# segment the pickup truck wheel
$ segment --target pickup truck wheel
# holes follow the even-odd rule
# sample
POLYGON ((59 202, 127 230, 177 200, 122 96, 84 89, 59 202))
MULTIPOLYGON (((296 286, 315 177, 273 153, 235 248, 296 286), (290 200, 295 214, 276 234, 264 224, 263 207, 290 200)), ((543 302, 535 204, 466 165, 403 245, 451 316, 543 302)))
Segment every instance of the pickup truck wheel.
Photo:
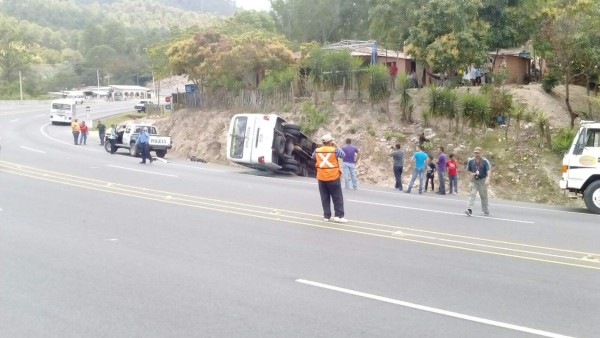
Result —
POLYGON ((137 147, 135 143, 131 143, 129 151, 130 151, 130 155, 134 157, 137 157, 138 153, 137 152, 137 147))
POLYGON ((105 150, 110 153, 111 151, 111 145, 109 141, 107 140, 105 140, 104 147, 105 150))
POLYGON ((584 201, 588 210, 596 214, 600 214, 600 181, 595 181, 587 187, 584 193, 584 201))
POLYGON ((157 156, 158 157, 163 159, 167 152, 166 150, 157 150, 155 151, 157 156))

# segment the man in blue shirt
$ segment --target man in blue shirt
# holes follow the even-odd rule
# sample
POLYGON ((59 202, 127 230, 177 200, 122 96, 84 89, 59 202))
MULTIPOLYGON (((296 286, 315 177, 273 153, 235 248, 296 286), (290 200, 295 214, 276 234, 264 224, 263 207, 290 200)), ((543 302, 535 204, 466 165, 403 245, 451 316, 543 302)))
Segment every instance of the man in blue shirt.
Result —
POLYGON ((411 163, 414 163, 414 170, 408 188, 405 192, 410 193, 414 184, 416 177, 419 176, 419 194, 422 194, 423 182, 425 169, 425 165, 428 158, 428 156, 424 151, 424 146, 419 145, 416 152, 412 155, 411 163))
POLYGON ((142 161, 140 163, 144 164, 146 163, 146 159, 149 159, 150 163, 152 163, 152 158, 149 153, 149 138, 148 131, 146 127, 144 127, 141 131, 136 141, 136 147, 141 150, 142 161))
POLYGON ((342 165, 344 182, 345 184, 345 189, 349 189, 349 181, 352 180, 353 189, 357 190, 358 186, 357 181, 355 166, 360 156, 359 150, 356 146, 352 145, 352 142, 350 138, 346 139, 346 144, 341 149, 345 154, 342 165))

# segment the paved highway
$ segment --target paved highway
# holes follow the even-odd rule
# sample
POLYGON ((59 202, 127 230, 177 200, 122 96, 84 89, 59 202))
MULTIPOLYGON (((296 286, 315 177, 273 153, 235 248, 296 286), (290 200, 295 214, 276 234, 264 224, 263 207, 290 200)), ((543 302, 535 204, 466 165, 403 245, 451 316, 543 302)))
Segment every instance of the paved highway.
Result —
MULTIPOLYGON (((113 156, 104 151, 93 133, 86 146, 73 146, 69 127, 49 125, 46 104, 3 104, 0 112, 0 337, 551 337, 600 337, 600 244, 600 218, 583 210, 492 200, 490 217, 464 215, 465 196, 410 195, 397 193, 391 188, 362 185, 359 191, 344 191, 347 224, 323 223, 316 182, 312 179, 265 175, 241 168, 191 162, 169 156, 145 166, 122 150, 113 156)), ((94 118, 130 109, 130 102, 91 105, 94 118)))

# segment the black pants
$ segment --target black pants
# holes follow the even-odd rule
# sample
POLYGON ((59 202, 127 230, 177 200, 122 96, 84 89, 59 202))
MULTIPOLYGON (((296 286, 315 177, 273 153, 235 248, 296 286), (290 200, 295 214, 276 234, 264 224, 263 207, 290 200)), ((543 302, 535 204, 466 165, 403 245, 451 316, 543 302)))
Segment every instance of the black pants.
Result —
POLYGON ((115 145, 116 143, 116 139, 109 139, 110 147, 111 150, 110 151, 111 154, 115 153, 117 149, 115 145))
POLYGON ((393 170, 395 178, 396 184, 395 182, 395 187, 396 189, 403 190, 403 187, 401 177, 403 170, 403 166, 393 166, 393 170))
POLYGON ((428 185, 431 181, 431 189, 433 192, 434 188, 434 174, 427 174, 426 177, 425 190, 429 189, 428 188, 428 185))
POLYGON ((343 195, 342 192, 341 181, 339 177, 335 180, 331 181, 323 181, 319 180, 318 183, 321 200, 324 213, 324 218, 331 219, 331 200, 333 200, 335 215, 335 217, 344 217, 343 195))

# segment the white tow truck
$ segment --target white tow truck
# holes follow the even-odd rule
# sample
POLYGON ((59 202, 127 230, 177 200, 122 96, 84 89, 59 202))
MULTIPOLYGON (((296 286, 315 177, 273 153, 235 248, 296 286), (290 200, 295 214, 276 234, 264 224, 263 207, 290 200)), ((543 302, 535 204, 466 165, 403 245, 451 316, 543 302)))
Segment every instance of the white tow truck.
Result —
POLYGON ((581 126, 574 139, 569 150, 563 157, 562 170, 562 177, 559 184, 561 189, 568 191, 577 196, 583 197, 587 210, 600 215, 600 123, 588 121, 582 121, 581 126))
MULTIPOLYGON (((139 156, 141 151, 136 145, 137 138, 140 132, 143 128, 147 128, 149 136, 149 141, 150 151, 155 151, 157 157, 163 158, 166 154, 168 149, 172 149, 171 137, 167 136, 160 136, 156 127, 148 124, 144 124, 128 123, 117 127, 117 138, 115 144, 117 149, 122 148, 128 149, 131 156, 139 156)), ((109 136, 107 133, 104 145, 107 152, 111 152, 111 146, 109 140, 109 136)))
POLYGON ((317 147, 306 135, 301 132, 299 125, 289 123, 281 117, 275 114, 238 114, 233 116, 230 123, 227 144, 227 159, 232 162, 255 169, 283 173, 292 173, 297 175, 314 177, 316 175, 315 162, 311 157, 313 152, 317 147))

